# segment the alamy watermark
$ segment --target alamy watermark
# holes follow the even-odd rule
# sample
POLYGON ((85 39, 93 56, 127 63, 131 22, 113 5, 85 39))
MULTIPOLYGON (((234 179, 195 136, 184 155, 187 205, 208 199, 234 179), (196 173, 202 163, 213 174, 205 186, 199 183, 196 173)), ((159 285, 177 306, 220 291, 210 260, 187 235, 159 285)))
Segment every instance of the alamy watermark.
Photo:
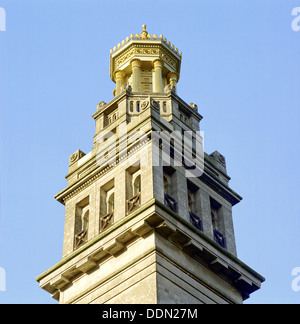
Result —
POLYGON ((6 290, 6 273, 4 268, 0 267, 0 292, 5 292, 6 290))
POLYGON ((300 267, 296 267, 292 269, 292 272, 291 274, 294 278, 295 277, 292 281, 292 282, 291 286, 293 291, 298 292, 300 291, 300 267))
POLYGON ((0 31, 6 31, 6 13, 4 8, 0 7, 0 31))
POLYGON ((128 124, 126 122, 119 124, 118 135, 111 131, 102 131, 96 137, 97 152, 96 159, 98 164, 104 166, 113 166, 119 163, 126 163, 127 167, 140 165, 145 166, 149 165, 154 166, 184 166, 186 177, 200 177, 204 171, 204 150, 203 146, 204 136, 204 132, 196 131, 197 132, 187 131, 182 132, 178 131, 169 132, 167 131, 158 131, 152 130, 151 135, 141 130, 128 132, 128 124))
POLYGON ((292 16, 297 16, 293 19, 291 27, 293 31, 298 32, 300 31, 300 7, 296 7, 294 8, 293 8, 292 12, 292 16))

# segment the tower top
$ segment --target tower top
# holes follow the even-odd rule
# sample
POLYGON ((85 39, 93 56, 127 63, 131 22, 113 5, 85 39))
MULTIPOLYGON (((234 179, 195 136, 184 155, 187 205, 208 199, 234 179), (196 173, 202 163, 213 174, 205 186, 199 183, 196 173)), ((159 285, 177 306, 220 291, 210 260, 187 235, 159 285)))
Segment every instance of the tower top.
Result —
POLYGON ((143 31, 141 33, 141 37, 143 38, 147 38, 148 32, 146 30, 147 26, 144 24, 142 25, 143 31))
POLYGON ((126 37, 124 41, 123 39, 122 42, 117 44, 117 46, 114 46, 113 49, 110 50, 111 55, 112 54, 117 51, 122 47, 128 42, 133 39, 134 40, 138 40, 136 39, 142 40, 140 39, 157 40, 161 40, 171 48, 177 55, 181 57, 182 56, 182 52, 179 52, 178 48, 176 48, 174 44, 173 44, 169 41, 161 34, 159 36, 156 34, 152 34, 154 35, 149 34, 146 29, 147 29, 147 25, 143 23, 142 28, 143 29, 141 33, 142 34, 138 34, 134 35, 132 32, 130 35, 130 37, 126 37))
POLYGON ((62 303, 79 304, 91 303, 96 304, 141 303, 157 304, 240 303, 259 287, 264 278, 237 259, 231 207, 243 199, 228 186, 230 178, 227 174, 225 158, 217 151, 209 155, 204 152, 200 130, 201 117, 195 104, 186 102, 176 94, 176 85, 180 75, 181 53, 162 35, 150 35, 143 24, 141 33, 126 38, 110 53, 110 76, 116 84, 115 97, 107 103, 101 100, 93 117, 95 121, 95 132, 92 151, 86 154, 78 150, 69 157, 68 185, 54 197, 65 206, 65 216, 63 260, 36 278, 41 287, 62 303))
MULTIPOLYGON (((161 71, 162 80, 165 76, 167 83, 174 84, 179 80, 181 64, 182 54, 176 47, 161 34, 160 35, 148 33, 146 24, 143 24, 141 33, 134 34, 132 33, 110 50, 110 76, 113 82, 117 83, 118 76, 122 74, 124 81, 123 85, 131 83, 126 81, 126 78, 129 79, 133 73, 134 68, 131 62, 135 61, 135 67, 137 64, 142 71, 148 71, 158 69, 158 64, 161 71)), ((153 88, 154 92, 163 92, 163 90, 157 91, 153 88)))

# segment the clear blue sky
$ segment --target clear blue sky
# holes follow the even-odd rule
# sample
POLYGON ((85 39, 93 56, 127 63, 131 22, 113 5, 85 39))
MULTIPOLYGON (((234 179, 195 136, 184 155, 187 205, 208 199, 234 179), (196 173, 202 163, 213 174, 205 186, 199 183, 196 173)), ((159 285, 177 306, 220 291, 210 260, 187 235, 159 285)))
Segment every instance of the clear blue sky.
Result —
POLYGON ((246 303, 300 303, 300 293, 292 290, 292 269, 300 266, 300 154, 299 150, 300 128, 300 33, 292 30, 292 8, 300 6, 299 0, 175 0, 153 1, 121 0, 0 0, 0 6, 6 10, 6 32, 0 32, 0 125, 1 164, 0 267, 6 271, 6 292, 0 292, 0 303, 54 303, 49 294, 40 289, 34 278, 61 260, 64 223, 64 207, 52 197, 65 187, 69 156, 78 149, 87 153, 91 150, 95 128, 92 116, 99 101, 111 101, 114 85, 109 76, 109 50, 132 33, 140 33, 142 24, 147 24, 148 33, 163 34, 183 52, 182 71, 177 94, 187 102, 196 102, 204 118, 200 125, 205 134, 205 152, 210 153, 217 150, 226 157, 228 172, 231 177, 230 186, 244 198, 233 210, 238 258, 267 278, 261 290, 253 294, 246 303))

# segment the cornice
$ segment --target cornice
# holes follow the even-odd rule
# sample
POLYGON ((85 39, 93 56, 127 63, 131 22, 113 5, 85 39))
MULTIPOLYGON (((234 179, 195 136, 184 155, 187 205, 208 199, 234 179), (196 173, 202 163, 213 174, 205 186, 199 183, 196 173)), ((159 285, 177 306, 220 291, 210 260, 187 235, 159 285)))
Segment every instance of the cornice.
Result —
POLYGON ((115 97, 107 103, 103 104, 101 108, 92 115, 93 120, 94 119, 98 119, 96 118, 107 109, 117 102, 121 100, 125 95, 130 93, 130 91, 126 89, 124 89, 124 90, 120 92, 120 94, 115 97))
POLYGON ((184 106, 191 114, 196 115, 200 122, 203 118, 203 117, 198 111, 193 108, 179 96, 174 92, 172 90, 171 93, 172 98, 179 102, 182 106, 184 106))
POLYGON ((171 48, 165 43, 161 39, 142 42, 139 40, 132 40, 123 48, 118 50, 110 55, 110 78, 114 81, 113 75, 115 70, 123 69, 124 64, 129 64, 132 59, 141 59, 148 57, 152 57, 154 61, 154 59, 160 59, 170 66, 172 70, 180 75, 181 60, 181 56, 179 55, 171 48))
MULTIPOLYGON (((126 251, 126 245, 150 232, 169 240, 187 254, 196 255, 198 262, 200 262, 213 272, 229 282, 239 291, 244 299, 248 298, 251 293, 260 288, 261 283, 266 279, 223 248, 180 216, 172 211, 162 203, 156 199, 152 199, 131 214, 110 227, 104 232, 99 234, 77 250, 73 252, 48 270, 36 277, 41 287, 49 292, 57 298, 61 289, 72 283, 72 281, 80 275, 88 273, 93 269, 97 268, 102 262, 105 262, 107 255, 113 255, 122 253, 126 251)), ((155 251, 164 253, 156 244, 155 251)))
POLYGON ((99 166, 96 160, 96 156, 93 157, 92 160, 89 160, 83 165, 79 168, 73 171, 72 173, 80 173, 80 170, 85 168, 87 163, 91 165, 95 164, 94 169, 92 166, 89 170, 89 173, 84 175, 81 179, 79 179, 71 184, 54 196, 54 198, 63 204, 70 199, 85 189, 92 184, 98 179, 105 174, 116 167, 121 164, 128 158, 134 154, 143 146, 148 142, 148 137, 146 140, 137 144, 135 142, 126 147, 126 151, 129 150, 127 153, 119 152, 116 158, 115 164, 109 164, 108 162, 103 166, 99 166))
POLYGON ((205 165, 204 169, 204 173, 199 177, 200 180, 224 198, 231 203, 232 207, 233 206, 240 202, 243 198, 240 196, 230 188, 226 186, 209 171, 205 165))

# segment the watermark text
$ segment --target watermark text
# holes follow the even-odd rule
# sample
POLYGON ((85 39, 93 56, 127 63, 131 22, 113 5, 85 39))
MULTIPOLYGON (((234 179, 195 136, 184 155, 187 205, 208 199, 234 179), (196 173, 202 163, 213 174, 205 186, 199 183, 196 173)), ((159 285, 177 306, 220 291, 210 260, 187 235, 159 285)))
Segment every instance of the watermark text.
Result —
POLYGON ((4 268, 0 267, 0 292, 2 292, 6 291, 6 273, 4 268))
POLYGON ((291 275, 294 277, 295 277, 292 281, 292 290, 296 292, 299 292, 300 290, 300 267, 296 267, 292 269, 292 271, 291 275))
POLYGON ((0 31, 6 31, 6 13, 4 8, 0 7, 0 31))
POLYGON ((204 171, 204 150, 203 146, 204 140, 204 132, 196 131, 197 132, 187 131, 182 132, 178 131, 169 132, 167 131, 152 131, 151 135, 146 133, 141 130, 128 132, 128 125, 125 123, 120 123, 117 135, 112 131, 101 131, 96 137, 95 144, 97 148, 96 160, 99 165, 106 166, 114 166, 118 163, 125 163, 129 166, 146 166, 150 164, 153 166, 184 166, 186 177, 200 177, 204 171))
POLYGON ((292 27, 291 25, 293 31, 298 32, 300 31, 300 7, 296 7, 294 8, 293 8, 292 12, 292 16, 297 16, 293 19, 292 23, 292 27))

